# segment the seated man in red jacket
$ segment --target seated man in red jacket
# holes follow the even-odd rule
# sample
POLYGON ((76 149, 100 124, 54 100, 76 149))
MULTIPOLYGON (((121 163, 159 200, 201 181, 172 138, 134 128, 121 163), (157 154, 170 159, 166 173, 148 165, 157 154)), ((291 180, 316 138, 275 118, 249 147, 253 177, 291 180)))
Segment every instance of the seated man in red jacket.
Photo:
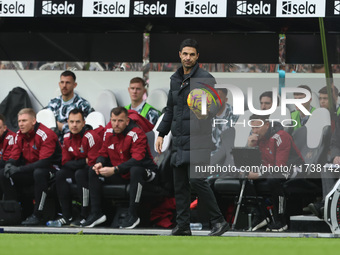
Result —
POLYGON ((18 112, 18 122, 19 130, 15 138, 15 143, 11 152, 9 159, 6 163, 4 170, 0 170, 0 182, 3 188, 4 196, 5 200, 18 200, 17 190, 27 186, 34 185, 34 198, 35 202, 33 214, 21 223, 24 225, 37 225, 42 223, 42 214, 45 202, 48 185, 49 180, 53 177, 61 162, 61 147, 57 135, 53 131, 42 124, 36 121, 36 114, 32 108, 24 108, 18 112))
POLYGON ((271 195, 271 201, 273 204, 273 216, 271 221, 263 215, 258 218, 255 216, 254 220, 253 231, 268 225, 267 231, 283 231, 287 230, 285 210, 285 197, 283 187, 283 183, 289 178, 293 178, 299 170, 298 168, 304 164, 303 158, 299 150, 293 141, 292 137, 288 133, 284 131, 280 123, 276 122, 269 122, 269 115, 262 116, 258 115, 252 115, 250 118, 252 129, 252 133, 248 138, 248 147, 258 147, 261 152, 262 164, 262 168, 257 172, 249 172, 248 179, 254 180, 255 189, 257 189, 257 184, 266 185, 270 191, 271 195), (277 166, 274 171, 265 171, 265 167, 268 170, 270 166, 273 167, 277 166), (286 172, 287 169, 291 169, 291 172, 286 172), (289 166, 286 168, 283 166, 289 166))
MULTIPOLYGON (((14 132, 8 129, 5 123, 5 118, 1 113, 0 115, 0 169, 4 168, 6 162, 9 158, 12 149, 14 144, 14 138, 16 135, 14 132)), ((0 186, 0 198, 2 198, 2 194, 3 196, 1 185, 0 186)))
POLYGON ((68 125, 70 130, 71 131, 64 135, 62 150, 62 165, 61 170, 56 173, 56 184, 58 196, 61 205, 62 213, 62 217, 53 222, 52 226, 62 226, 64 225, 79 226, 84 223, 89 211, 89 196, 88 177, 89 171, 96 162, 99 155, 98 153, 102 146, 102 140, 96 132, 91 126, 85 124, 84 112, 80 109, 76 108, 69 112, 68 125), (78 196, 82 202, 82 205, 79 219, 72 221, 72 197, 70 185, 69 181, 74 181, 77 185, 78 196))
POLYGON ((0 169, 2 169, 5 165, 6 161, 8 160, 12 149, 14 144, 14 138, 16 135, 14 132, 8 129, 5 123, 6 119, 5 118, 1 113, 0 115, 0 169))
POLYGON ((87 227, 93 227, 106 221, 106 217, 102 212, 101 204, 102 192, 102 186, 104 183, 117 184, 125 184, 130 183, 130 197, 128 215, 122 224, 121 228, 134 228, 139 224, 140 220, 137 214, 137 209, 140 203, 141 194, 144 184, 155 180, 157 170, 157 166, 153 160, 145 133, 137 126, 135 122, 128 117, 128 111, 123 107, 119 107, 111 109, 111 122, 113 131, 110 133, 106 133, 102 148, 99 153, 100 155, 97 161, 89 175, 89 182, 91 209, 91 213, 82 226, 87 227))

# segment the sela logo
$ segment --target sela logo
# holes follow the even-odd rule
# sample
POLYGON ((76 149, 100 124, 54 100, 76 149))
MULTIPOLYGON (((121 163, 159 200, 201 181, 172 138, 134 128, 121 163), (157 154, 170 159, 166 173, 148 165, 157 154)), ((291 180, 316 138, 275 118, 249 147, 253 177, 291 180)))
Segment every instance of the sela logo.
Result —
POLYGON ((334 15, 340 15, 340 1, 334 1, 334 15))
POLYGON ((277 16, 280 17, 324 17, 325 15, 325 0, 278 0, 277 5, 277 16))
POLYGON ((282 4, 283 14, 315 14, 316 8, 316 4, 309 4, 307 0, 305 3, 306 4, 293 4, 292 1, 283 1, 282 4))
POLYGON ((129 17, 130 4, 130 0, 83 0, 83 5, 82 16, 85 17, 129 17))
POLYGON ((10 0, 0 0, 0 16, 4 17, 9 16, 14 16, 12 17, 19 16, 29 16, 33 17, 34 15, 34 0, 20 0, 16 1, 10 0))
POLYGON ((65 3, 60 3, 58 4, 51 1, 42 1, 42 15, 74 15, 75 13, 75 4, 70 4, 66 1, 63 2, 65 3))
POLYGON ((180 1, 176 1, 176 17, 191 17, 195 18, 200 17, 221 17, 225 18, 227 15, 227 1, 223 0, 184 0, 180 1))
POLYGON ((271 13, 271 5, 270 3, 266 3, 266 4, 262 1, 260 1, 260 3, 253 4, 255 3, 248 3, 248 1, 237 1, 236 6, 236 15, 270 15, 271 13))
POLYGON ((6 13, 13 14, 21 14, 25 13, 25 4, 22 4, 18 3, 18 1, 10 3, 3 3, 3 1, 0 1, 0 14, 8 14, 6 13))
POLYGON ((167 4, 161 4, 160 1, 156 1, 158 2, 154 4, 147 4, 143 1, 136 1, 135 0, 134 5, 133 15, 167 15, 167 4))
POLYGON ((93 4, 93 14, 101 15, 102 14, 124 14, 126 10, 126 8, 125 4, 121 4, 117 1, 111 4, 107 3, 103 3, 103 1, 94 1, 93 4))
POLYGON ((200 14, 217 14, 217 10, 218 6, 217 4, 211 4, 210 0, 209 2, 205 4, 206 3, 200 4, 201 3, 196 3, 193 1, 186 1, 185 4, 185 9, 184 13, 187 14, 193 15, 200 14))

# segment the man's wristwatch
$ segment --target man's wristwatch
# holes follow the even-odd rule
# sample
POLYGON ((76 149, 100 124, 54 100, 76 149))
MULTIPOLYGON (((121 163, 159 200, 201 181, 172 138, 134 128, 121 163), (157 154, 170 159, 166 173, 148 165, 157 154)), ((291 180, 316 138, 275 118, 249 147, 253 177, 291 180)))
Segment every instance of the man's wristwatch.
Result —
POLYGON ((118 167, 116 165, 114 168, 114 174, 118 174, 118 167))

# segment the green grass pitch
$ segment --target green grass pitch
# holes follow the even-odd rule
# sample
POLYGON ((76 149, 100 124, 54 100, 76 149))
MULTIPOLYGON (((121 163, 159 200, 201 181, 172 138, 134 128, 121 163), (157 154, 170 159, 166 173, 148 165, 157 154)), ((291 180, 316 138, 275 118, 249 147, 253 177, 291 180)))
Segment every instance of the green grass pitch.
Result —
POLYGON ((337 254, 340 249, 340 239, 312 238, 274 238, 252 237, 204 237, 200 236, 184 237, 162 236, 111 235, 91 235, 37 234, 0 234, 0 253, 3 255, 11 254, 38 255, 42 254, 51 255, 55 254, 62 255, 70 254, 74 255, 78 254, 85 255, 128 254, 141 255, 145 254, 150 255, 159 255, 174 254, 179 255, 186 254, 190 255, 203 254, 235 254, 260 255, 267 254, 278 255, 282 254, 287 255, 292 255, 297 254, 302 255, 306 254, 310 255, 337 254))

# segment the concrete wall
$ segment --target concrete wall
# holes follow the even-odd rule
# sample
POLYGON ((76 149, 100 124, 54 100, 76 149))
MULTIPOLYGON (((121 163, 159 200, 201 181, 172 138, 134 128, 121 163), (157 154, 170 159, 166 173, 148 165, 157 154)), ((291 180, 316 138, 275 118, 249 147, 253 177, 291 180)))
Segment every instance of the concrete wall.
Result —
MULTIPOLYGON (((60 94, 58 84, 60 75, 62 71, 39 71, 25 70, 21 71, 9 70, 0 70, 0 102, 7 96, 10 90, 17 86, 24 88, 30 95, 34 109, 38 111, 47 105, 50 99, 60 94)), ((114 92, 119 105, 125 105, 130 102, 127 89, 130 79, 136 76, 142 76, 142 72, 114 72, 76 71, 78 86, 76 90, 80 95, 88 100, 94 106, 101 90, 108 89, 114 92)), ((258 97, 263 92, 278 86, 278 73, 212 73, 216 78, 218 83, 224 83, 233 84, 241 88, 245 95, 247 94, 247 88, 252 86, 255 109, 259 107, 258 97)), ((316 93, 321 87, 325 86, 326 82, 324 78, 324 74, 304 73, 298 74, 290 73, 286 75, 286 87, 295 87, 301 84, 306 84, 316 93)), ((149 80, 150 86, 149 90, 160 88, 168 92, 169 88, 170 77, 173 72, 150 72, 149 80)), ((335 85, 340 89, 340 74, 335 74, 335 85)), ((233 104, 233 98, 229 93, 229 103, 233 104)), ((314 102, 315 107, 318 104, 314 102)))

